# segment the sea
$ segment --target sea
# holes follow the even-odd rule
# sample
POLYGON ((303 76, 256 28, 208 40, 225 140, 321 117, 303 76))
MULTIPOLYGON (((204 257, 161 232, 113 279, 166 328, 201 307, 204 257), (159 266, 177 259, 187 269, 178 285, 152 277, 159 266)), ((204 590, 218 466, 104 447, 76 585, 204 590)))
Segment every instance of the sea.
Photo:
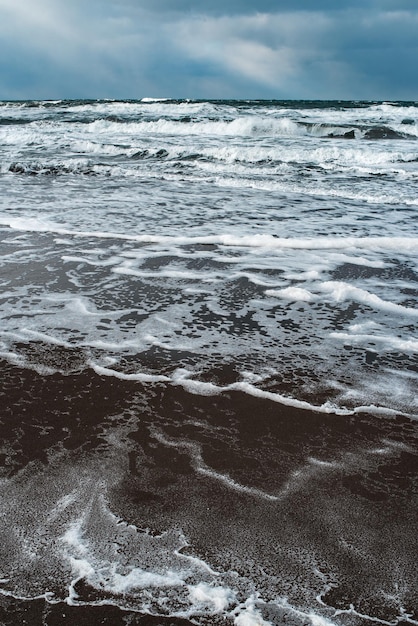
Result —
POLYGON ((146 98, 139 100, 97 100, 0 102, 0 626, 99 626, 406 626, 418 624, 418 102, 173 100, 146 98))

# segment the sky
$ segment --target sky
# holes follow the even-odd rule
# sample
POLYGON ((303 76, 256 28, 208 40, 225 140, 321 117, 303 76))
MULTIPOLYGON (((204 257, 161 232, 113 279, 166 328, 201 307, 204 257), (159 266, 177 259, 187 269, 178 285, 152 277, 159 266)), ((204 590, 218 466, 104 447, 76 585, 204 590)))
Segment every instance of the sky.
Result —
POLYGON ((418 100, 418 0, 0 0, 0 99, 123 98, 161 97, 176 98, 202 98, 418 100))

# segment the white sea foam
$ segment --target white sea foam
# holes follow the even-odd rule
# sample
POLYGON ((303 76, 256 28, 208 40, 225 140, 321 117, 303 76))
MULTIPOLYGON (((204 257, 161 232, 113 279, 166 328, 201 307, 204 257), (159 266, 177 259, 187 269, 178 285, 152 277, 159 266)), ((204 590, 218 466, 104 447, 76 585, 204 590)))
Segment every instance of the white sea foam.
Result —
POLYGON ((232 391, 240 391, 252 396, 259 398, 263 398, 286 406, 290 406, 299 409, 328 414, 347 415, 352 415, 357 413, 366 412, 384 415, 391 415, 400 414, 401 412, 389 408, 377 406, 373 404, 365 405, 363 404, 354 408, 342 408, 336 404, 328 401, 321 405, 316 405, 309 402, 278 393, 264 390, 256 386, 247 380, 235 382, 223 387, 208 382, 204 382, 192 379, 193 373, 184 369, 178 369, 173 374, 171 380, 173 384, 181 386, 189 392, 193 394, 208 396, 218 395, 225 392, 232 391))
POLYGON ((200 583, 197 585, 188 587, 189 591, 189 595, 191 602, 204 610, 206 609, 215 614, 219 614, 225 611, 234 600, 235 599, 235 595, 232 590, 220 586, 216 587, 210 586, 205 583, 200 583))
POLYGON ((233 383, 224 389, 228 390, 238 390, 258 398, 262 398, 288 406, 296 408, 325 413, 333 413, 347 415, 352 413, 352 411, 347 409, 341 409, 336 406, 328 402, 319 406, 278 393, 263 390, 250 383, 245 381, 233 383))
MULTIPOLYGON (((70 525, 62 537, 62 541, 78 554, 79 556, 84 555, 88 552, 88 548, 82 538, 81 527, 82 527, 83 519, 80 519, 70 524, 70 525)), ((91 566, 88 566, 89 573, 92 572, 91 566)), ((81 559, 77 559, 78 564, 82 563, 81 559)), ((82 565, 83 570, 85 565, 82 565)))
POLYGON ((327 271, 329 268, 329 264, 324 264, 319 266, 315 269, 304 271, 298 273, 292 272, 286 272, 284 275, 285 278, 289 280, 304 281, 312 280, 316 280, 320 279, 323 271, 327 271))
POLYGON ((335 236, 308 238, 282 237, 266 234, 243 235, 229 234, 197 236, 175 236, 144 234, 131 234, 119 232, 95 231, 83 231, 64 228, 53 222, 39 218, 0 217, 0 225, 7 226, 14 230, 34 232, 48 232, 79 237, 85 237, 109 239, 115 239, 145 243, 169 244, 174 245, 219 245, 237 247, 262 248, 268 250, 284 249, 289 250, 356 250, 387 251, 413 253, 418 251, 418 237, 410 236, 343 237, 335 236))
POLYGON ((30 338, 44 342, 48 344, 53 345, 69 348, 73 347, 72 344, 60 338, 28 328, 20 328, 19 334, 15 333, 6 333, 10 336, 17 340, 23 341, 29 337, 30 338))
POLYGON ((330 253, 328 258, 333 261, 339 263, 349 263, 349 264, 367 267, 381 269, 389 267, 390 265, 389 263, 380 259, 375 259, 367 258, 363 256, 352 255, 337 253, 330 253))
POLYGON ((215 471, 209 468, 205 465, 200 457, 195 458, 195 468, 197 472, 221 483, 231 490, 260 499, 274 502, 280 500, 281 494, 277 496, 263 491, 259 489, 246 486, 239 483, 234 480, 229 476, 215 471))
POLYGON ((98 375, 103 376, 109 376, 117 378, 121 380, 139 382, 145 383, 166 382, 170 382, 170 378, 164 375, 157 375, 149 374, 141 372, 133 373, 128 373, 122 372, 102 366, 93 362, 90 362, 90 366, 98 375))
POLYGON ((418 309, 409 308, 402 305, 384 300, 378 296, 366 290, 362 289, 341 281, 326 281, 319 286, 320 291, 330 295, 336 302, 341 302, 347 300, 352 300, 370 306, 371 308, 398 314, 414 317, 418 317, 418 309))
POLYGON ((191 393, 199 395, 208 396, 218 395, 222 391, 221 387, 209 382, 204 382, 191 379, 192 372, 183 368, 178 368, 173 374, 171 379, 174 385, 181 386, 191 393))
POLYGON ((184 271, 173 269, 164 269, 155 272, 149 271, 138 270, 128 266, 121 266, 113 268, 113 272, 117 274, 122 274, 145 278, 169 278, 191 280, 197 280, 207 282, 219 281, 219 277, 215 274, 211 273, 204 275, 200 272, 184 271))
POLYGON ((265 290, 266 295, 281 298, 286 300, 295 301, 311 302, 314 298, 314 295, 306 289, 298 287, 288 287, 283 289, 277 290, 265 290))
MULTIPOLYGON (((105 267, 112 266, 120 262, 120 257, 115 256, 105 260, 99 260, 80 256, 74 256, 62 255, 62 260, 67 263, 80 263, 100 267, 105 267)), ((90 251, 90 253, 94 253, 94 251, 90 251)))
POLYGON ((379 349, 390 350, 394 350, 408 353, 409 352, 413 353, 418 352, 418 339, 413 338, 407 339, 402 339, 397 337, 372 334, 357 334, 354 332, 347 333, 337 332, 332 332, 330 336, 341 340, 350 344, 377 344, 379 349))
MULTIPOLYGON (((358 611, 357 611, 352 604, 349 609, 339 609, 335 611, 335 617, 339 617, 341 615, 347 615, 354 616, 363 620, 369 621, 373 623, 380 624, 387 626, 393 626, 398 623, 401 618, 401 615, 397 618, 395 622, 378 618, 358 611)), ((414 621, 409 622, 414 624, 414 621)), ((405 621, 410 621, 409 619, 405 621)))
POLYGON ((258 599, 256 596, 252 596, 246 600, 246 601, 240 608, 240 612, 236 616, 234 622, 235 626, 273 626, 270 622, 265 621, 262 616, 260 611, 257 607, 257 603, 258 599))
POLYGON ((154 573, 145 571, 139 568, 135 568, 125 575, 114 573, 113 578, 111 583, 107 583, 106 589, 112 593, 121 594, 127 593, 132 590, 153 587, 159 588, 172 587, 176 587, 184 585, 184 580, 186 573, 175 572, 169 571, 164 575, 154 573))

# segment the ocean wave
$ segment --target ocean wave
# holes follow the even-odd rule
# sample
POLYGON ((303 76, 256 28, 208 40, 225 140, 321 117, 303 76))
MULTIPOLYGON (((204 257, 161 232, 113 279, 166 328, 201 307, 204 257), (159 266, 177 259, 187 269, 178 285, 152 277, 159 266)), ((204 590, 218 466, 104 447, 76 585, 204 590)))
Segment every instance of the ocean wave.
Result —
POLYGON ((13 117, 0 117, 0 126, 13 126, 26 125, 32 122, 30 119, 13 117))
POLYGON ((340 126, 324 123, 306 123, 306 127, 309 134, 319 138, 325 138, 365 140, 399 140, 416 139, 418 135, 418 127, 412 119, 411 123, 407 125, 398 124, 388 125, 375 125, 365 126, 364 124, 355 126, 340 126))
POLYGON ((146 103, 165 102, 172 100, 171 98, 157 98, 147 97, 143 97, 141 100, 141 102, 146 103))
POLYGON ((166 119, 161 119, 149 121, 129 121, 123 124, 104 120, 95 120, 88 125, 89 132, 94 134, 109 133, 118 133, 124 135, 158 134, 167 136, 174 135, 198 135, 221 136, 240 136, 244 137, 253 136, 291 136, 307 134, 305 128, 288 118, 274 119, 256 118, 251 116, 225 120, 214 121, 200 120, 192 120, 187 124, 166 119))
POLYGON ((418 237, 412 236, 377 236, 373 237, 337 236, 329 236, 309 238, 287 237, 279 237, 267 234, 239 235, 231 233, 226 233, 214 235, 193 236, 189 235, 179 236, 171 235, 131 234, 113 231, 78 230, 64 227, 58 224, 39 217, 10 217, 2 216, 0 220, 0 225, 19 231, 36 232, 47 232, 84 238, 88 237, 108 239, 109 238, 147 243, 179 245, 217 245, 229 247, 256 248, 262 248, 268 250, 286 249, 301 250, 362 250, 387 251, 413 253, 418 251, 418 237))
POLYGON ((8 166, 7 171, 14 174, 33 176, 58 176, 66 174, 79 174, 89 176, 110 173, 110 169, 108 166, 91 163, 86 160, 79 160, 68 160, 63 163, 49 163, 35 162, 29 163, 15 162, 8 166))
MULTIPOLYGON (((240 174, 236 166, 241 164, 247 167, 257 166, 257 170, 244 170, 244 178, 251 177, 255 184, 275 185, 275 180, 271 180, 272 168, 281 168, 279 173, 286 174, 282 168, 316 168, 327 171, 354 172, 365 175, 374 174, 397 176, 416 177, 416 172, 408 166, 418 161, 418 151, 404 150, 376 150, 364 144, 353 147, 334 145, 313 146, 309 145, 269 146, 255 145, 251 146, 231 145, 209 146, 201 143, 192 145, 185 135, 181 141, 170 142, 166 140, 162 145, 155 141, 145 142, 142 136, 137 138, 126 136, 116 138, 112 135, 94 138, 75 138, 71 145, 73 156, 51 162, 29 161, 19 158, 11 160, 8 166, 3 160, 2 171, 33 174, 40 173, 91 173, 95 170, 102 172, 107 166, 110 171, 122 175, 140 175, 144 171, 136 169, 134 162, 142 162, 153 161, 183 164, 188 163, 202 167, 206 163, 210 173, 215 175, 220 174, 226 176, 232 173, 240 174), (79 159, 82 154, 88 155, 88 160, 79 159), (229 167, 219 170, 225 163, 229 167)), ((36 149, 49 149, 48 140, 53 145, 53 137, 41 143, 39 134, 32 129, 16 140, 22 146, 28 142, 36 149)), ((8 145, 14 145, 11 135, 7 140, 8 145)), ((165 169, 164 174, 172 175, 172 169, 165 169)), ((286 184, 286 177, 280 179, 279 185, 286 184)), ((162 171, 158 170, 155 175, 161 175, 162 171)), ((287 172, 292 175, 292 169, 287 172)))

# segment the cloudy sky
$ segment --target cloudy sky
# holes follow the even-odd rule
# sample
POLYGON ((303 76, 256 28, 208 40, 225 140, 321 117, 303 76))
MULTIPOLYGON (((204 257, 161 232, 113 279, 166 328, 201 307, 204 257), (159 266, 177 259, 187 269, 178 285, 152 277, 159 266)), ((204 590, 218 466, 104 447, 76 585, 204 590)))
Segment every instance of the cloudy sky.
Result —
POLYGON ((418 100, 418 0, 0 0, 0 99, 53 98, 139 98, 143 97, 232 98, 395 99, 418 100))

